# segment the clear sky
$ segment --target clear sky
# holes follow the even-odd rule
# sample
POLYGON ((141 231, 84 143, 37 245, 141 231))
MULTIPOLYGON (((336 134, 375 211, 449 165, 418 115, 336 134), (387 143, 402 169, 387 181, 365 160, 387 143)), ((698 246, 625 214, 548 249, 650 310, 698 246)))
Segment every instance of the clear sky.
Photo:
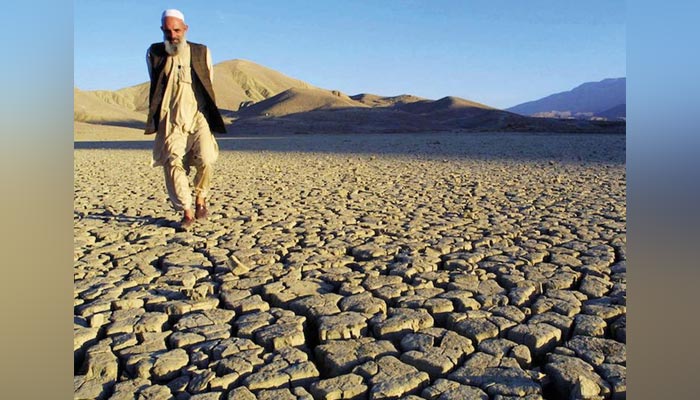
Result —
POLYGON ((585 82, 626 76, 626 40, 625 1, 599 0, 580 2, 553 0, 474 0, 403 0, 320 0, 212 1, 74 0, 74 85, 82 90, 119 89, 148 81, 144 54, 150 43, 163 40, 159 29, 161 12, 167 8, 179 8, 184 14, 189 27, 188 40, 209 45, 215 63, 236 58, 246 59, 322 88, 341 91, 347 94, 370 93, 386 96, 411 94, 431 99, 454 95, 502 109, 572 88, 585 82))

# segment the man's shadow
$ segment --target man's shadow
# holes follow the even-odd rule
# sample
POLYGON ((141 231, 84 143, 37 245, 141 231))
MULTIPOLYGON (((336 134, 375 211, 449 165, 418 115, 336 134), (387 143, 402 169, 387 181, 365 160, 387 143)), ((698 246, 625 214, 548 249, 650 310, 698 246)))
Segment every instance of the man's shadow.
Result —
POLYGON ((100 212, 80 212, 74 210, 74 220, 82 220, 82 219, 120 222, 129 223, 139 223, 142 225, 151 225, 155 226, 177 228, 179 225, 179 221, 174 220, 162 217, 144 216, 132 216, 121 213, 115 213, 109 210, 105 210, 100 212))

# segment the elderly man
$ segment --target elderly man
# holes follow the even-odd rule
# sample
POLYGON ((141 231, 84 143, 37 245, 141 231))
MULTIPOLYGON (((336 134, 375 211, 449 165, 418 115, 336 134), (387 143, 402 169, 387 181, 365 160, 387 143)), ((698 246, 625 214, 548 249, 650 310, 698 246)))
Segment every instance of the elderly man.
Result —
POLYGON ((188 28, 183 13, 175 9, 164 10, 161 19, 161 28, 165 41, 152 44, 147 51, 147 62, 150 79, 149 110, 145 134, 156 134, 153 151, 153 166, 163 166, 166 186, 170 201, 175 209, 184 212, 180 228, 188 230, 196 219, 205 219, 208 213, 206 203, 211 181, 213 164, 218 157, 218 145, 212 132, 227 133, 224 123, 216 105, 213 87, 213 71, 210 53, 205 45, 185 41, 188 28), (192 195, 187 174, 192 165, 197 171, 194 179, 195 207, 193 211, 192 195))

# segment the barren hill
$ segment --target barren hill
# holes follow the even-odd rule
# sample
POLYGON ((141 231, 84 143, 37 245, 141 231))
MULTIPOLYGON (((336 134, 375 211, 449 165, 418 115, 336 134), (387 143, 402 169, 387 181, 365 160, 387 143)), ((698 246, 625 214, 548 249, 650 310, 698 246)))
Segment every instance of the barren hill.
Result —
POLYGON ((270 98, 290 88, 317 89, 312 85, 300 80, 289 77, 281 73, 252 62, 245 60, 236 59, 222 62, 214 65, 214 88, 217 99, 217 104, 221 109, 234 111, 238 110, 241 103, 249 101, 256 102, 270 98))
POLYGON ((143 83, 141 84, 125 88, 116 91, 98 90, 88 92, 93 94, 98 98, 107 103, 123 107, 129 110, 146 113, 148 108, 148 97, 149 83, 143 83))
MULTIPOLYGON (((533 118, 519 115, 462 98, 450 96, 434 101, 406 94, 388 97, 364 93, 350 97, 338 91, 322 89, 247 60, 231 60, 214 65, 214 87, 218 105, 223 112, 226 122, 232 125, 231 132, 246 133, 305 133, 316 132, 323 133, 346 132, 360 133, 375 132, 480 131, 553 131, 592 132, 607 131, 624 132, 624 122, 608 125, 593 121, 569 121, 550 118, 533 118)), ((74 92, 74 115, 76 133, 99 130, 99 126, 142 128, 145 124, 148 100, 148 82, 115 91, 82 91, 76 88, 74 92)))
POLYGON ((317 110, 325 110, 345 108, 364 108, 369 106, 353 100, 348 96, 336 91, 330 91, 319 89, 312 89, 292 88, 270 98, 242 109, 239 113, 240 116, 271 116, 275 117, 317 110))
POLYGON ((362 93, 356 95, 350 96, 351 99, 372 107, 393 107, 399 105, 412 103, 424 100, 426 99, 416 96, 406 94, 389 97, 384 97, 373 94, 362 93))
MULTIPOLYGON (((214 88, 217 99, 217 105, 223 110, 236 111, 243 102, 255 102, 266 99, 291 88, 315 89, 314 86, 300 80, 289 77, 281 73, 246 60, 230 60, 214 65, 214 88)), ((83 122, 132 126, 145 123, 147 110, 149 82, 114 91, 101 90, 91 91, 83 91, 74 88, 74 120, 83 122)))
POLYGON ((146 111, 138 109, 139 105, 137 95, 126 95, 122 91, 127 90, 127 93, 138 93, 138 89, 132 91, 125 89, 113 92, 107 91, 82 91, 76 88, 74 90, 74 121, 112 125, 133 126, 143 124, 146 118, 146 111))
POLYGON ((404 111, 416 114, 443 113, 449 113, 479 110, 493 110, 493 108, 482 104, 457 97, 452 96, 448 96, 435 101, 425 100, 399 105, 399 108, 404 111))

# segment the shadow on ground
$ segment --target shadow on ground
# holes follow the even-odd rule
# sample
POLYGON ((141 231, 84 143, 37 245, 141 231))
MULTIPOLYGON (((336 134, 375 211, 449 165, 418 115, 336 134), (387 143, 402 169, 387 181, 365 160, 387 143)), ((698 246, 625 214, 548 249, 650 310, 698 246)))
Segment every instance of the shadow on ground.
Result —
POLYGON ((115 213, 109 210, 103 210, 99 212, 80 212, 74 211, 74 218, 80 219, 95 220, 110 221, 128 223, 137 223, 140 225, 151 225, 165 227, 178 227, 178 221, 160 217, 144 216, 134 216, 121 213, 115 213))
MULTIPOLYGON (((295 134, 275 136, 252 136, 218 135, 217 140, 222 151, 267 152, 285 152, 396 155, 456 158, 527 160, 536 161, 587 162, 625 164, 626 138, 624 134, 522 133, 442 133, 381 134, 295 134)), ((85 141, 74 143, 74 149, 90 149, 151 150, 153 141, 85 141)))

